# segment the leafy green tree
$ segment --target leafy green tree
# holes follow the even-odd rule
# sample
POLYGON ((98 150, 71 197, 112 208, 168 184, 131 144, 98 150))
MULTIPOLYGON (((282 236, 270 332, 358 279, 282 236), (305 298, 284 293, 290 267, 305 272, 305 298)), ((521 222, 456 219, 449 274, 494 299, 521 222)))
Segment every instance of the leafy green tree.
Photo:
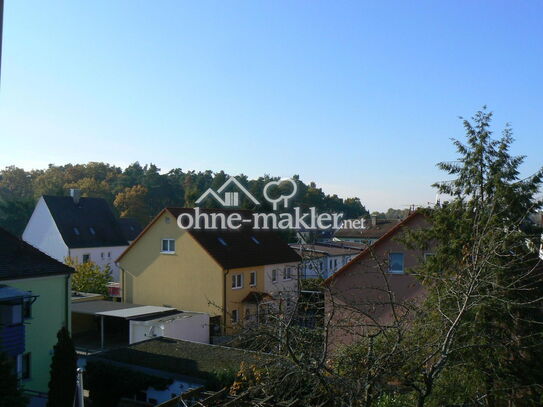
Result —
POLYGON ((24 169, 13 166, 9 166, 0 171, 0 196, 10 199, 23 200, 31 199, 33 196, 32 175, 24 170, 24 169))
POLYGON ((76 390, 77 368, 77 357, 74 345, 66 327, 62 327, 57 334, 58 341, 53 350, 53 356, 51 364, 50 374, 49 389, 47 407, 73 407, 76 390))
POLYGON ((107 295, 107 283, 112 281, 110 265, 106 265, 103 269, 91 261, 84 263, 80 263, 73 259, 67 258, 64 262, 75 269, 75 272, 72 276, 72 288, 74 291, 95 293, 107 295))
POLYGON ((147 188, 141 185, 137 185, 131 188, 127 188, 122 192, 118 193, 114 201, 114 205, 120 213, 121 217, 128 217, 135 218, 145 226, 151 218, 151 213, 148 202, 148 192, 147 188))
POLYGON ((103 198, 110 202, 112 199, 112 195, 110 187, 108 183, 104 180, 100 181, 94 178, 85 177, 79 179, 75 182, 65 184, 64 188, 66 191, 70 189, 80 189, 82 196, 87 197, 103 198))
POLYGON ((21 200, 4 200, 0 198, 0 226, 17 236, 21 236, 28 221, 33 211, 35 205, 33 199, 21 200))
POLYGON ((543 359, 543 287, 541 264, 536 250, 540 241, 540 234, 525 226, 528 215, 541 207, 542 202, 535 198, 543 177, 543 170, 537 171, 534 175, 521 179, 519 169, 525 157, 513 156, 508 152, 513 141, 511 129, 507 126, 499 139, 493 139, 490 126, 492 114, 484 110, 478 112, 471 120, 463 120, 467 142, 453 141, 460 156, 457 161, 440 163, 439 167, 453 177, 451 181, 436 183, 438 191, 451 197, 449 202, 426 213, 431 225, 428 229, 411 233, 406 242, 414 246, 432 251, 434 255, 416 272, 430 292, 411 331, 412 341, 426 344, 406 358, 404 382, 418 393, 417 406, 456 402, 489 405, 530 406, 540 405, 543 385, 543 376, 537 361, 543 359), (452 401, 452 394, 440 390, 440 386, 452 381, 465 391, 452 401))
POLYGON ((0 352, 0 407, 25 407, 27 404, 27 400, 19 386, 18 380, 13 365, 4 352, 0 352))

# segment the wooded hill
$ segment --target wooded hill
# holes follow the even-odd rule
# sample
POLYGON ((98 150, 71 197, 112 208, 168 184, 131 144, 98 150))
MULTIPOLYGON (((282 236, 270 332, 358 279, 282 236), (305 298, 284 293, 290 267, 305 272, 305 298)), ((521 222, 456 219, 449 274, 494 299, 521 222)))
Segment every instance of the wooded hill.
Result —
MULTIPOLYGON (((177 168, 164 173, 154 164, 140 165, 137 161, 124 169, 106 163, 90 162, 86 164, 68 164, 60 166, 50 165, 47 169, 27 171, 11 165, 0 171, 0 226, 17 235, 21 234, 39 197, 43 195, 65 196, 70 188, 79 188, 83 196, 104 198, 108 201, 118 216, 136 218, 144 225, 163 208, 167 206, 177 206, 192 207, 201 194, 210 187, 216 190, 230 177, 224 171, 214 172, 209 170, 201 172, 187 171, 177 168)), ((313 182, 306 184, 294 175, 298 183, 298 193, 292 200, 290 206, 315 207, 320 211, 344 212, 344 219, 359 217, 368 213, 358 198, 341 198, 336 195, 327 194, 313 182)), ((257 209, 264 212, 272 209, 262 196, 263 187, 268 181, 280 179, 266 175, 253 180, 242 174, 236 176, 259 201, 264 203, 257 209)), ((255 205, 240 194, 242 209, 254 209, 255 205)), ((212 207, 218 205, 208 198, 201 206, 212 207)), ((284 185, 287 195, 289 185, 284 185)))

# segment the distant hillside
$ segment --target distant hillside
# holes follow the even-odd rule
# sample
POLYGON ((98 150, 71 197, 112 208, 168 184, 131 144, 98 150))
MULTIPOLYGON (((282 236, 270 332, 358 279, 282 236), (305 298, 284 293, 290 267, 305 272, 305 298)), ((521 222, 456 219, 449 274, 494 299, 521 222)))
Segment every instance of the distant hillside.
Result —
MULTIPOLYGON (((0 170, 0 226, 17 235, 22 233, 37 200, 42 195, 66 195, 69 188, 79 188, 82 192, 82 196, 101 197, 107 200, 119 216, 135 217, 144 225, 165 206, 183 206, 192 207, 200 195, 210 187, 217 190, 230 176, 223 171, 217 172, 207 171, 201 172, 187 171, 177 168, 162 174, 157 166, 150 164, 142 166, 137 161, 124 169, 104 163, 90 162, 86 164, 69 164, 61 166, 50 165, 47 169, 27 171, 13 166, 0 170)), ((336 195, 328 195, 314 183, 305 184, 295 174, 294 178, 298 181, 298 192, 291 202, 291 206, 314 207, 321 211, 343 212, 346 218, 355 218, 368 213, 358 198, 340 198, 336 195)), ((268 181, 280 179, 266 175, 257 179, 250 179, 242 174, 237 177, 257 199, 263 202, 262 188, 268 181)), ((245 209, 253 209, 254 205, 251 201, 242 197, 240 206, 245 209)), ((262 211, 272 210, 270 205, 266 202, 258 208, 262 211)), ((202 206, 212 207, 217 205, 209 199, 202 206)))

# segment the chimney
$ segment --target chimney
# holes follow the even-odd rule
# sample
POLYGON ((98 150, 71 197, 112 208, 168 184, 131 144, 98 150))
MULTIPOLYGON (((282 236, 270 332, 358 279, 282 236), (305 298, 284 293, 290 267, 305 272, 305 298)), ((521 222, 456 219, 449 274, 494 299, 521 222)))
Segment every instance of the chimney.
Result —
POLYGON ((372 227, 375 227, 377 223, 377 215, 371 215, 371 221, 372 227))
POLYGON ((80 200, 81 194, 81 190, 79 189, 70 189, 69 192, 69 194, 72 198, 75 205, 78 205, 80 200))

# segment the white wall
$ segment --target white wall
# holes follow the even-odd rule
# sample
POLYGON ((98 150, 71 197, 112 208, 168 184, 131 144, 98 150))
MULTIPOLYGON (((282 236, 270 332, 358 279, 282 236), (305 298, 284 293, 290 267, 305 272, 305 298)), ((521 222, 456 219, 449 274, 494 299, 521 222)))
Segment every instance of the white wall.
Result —
POLYGON ((298 287, 298 263, 285 263, 283 264, 267 265, 264 267, 265 273, 264 291, 274 297, 277 301, 282 300, 290 302, 292 306, 297 299, 298 287), (283 278, 283 270, 287 267, 291 267, 291 279, 285 280, 283 278), (277 270, 277 280, 273 283, 272 276, 273 270, 277 270))
POLYGON ((68 255, 68 247, 64 242, 60 233, 42 196, 38 202, 28 223, 22 235, 23 240, 50 256, 62 262, 68 255))
POLYGON ((171 338, 203 343, 209 343, 210 340, 209 335, 209 315, 204 313, 198 313, 192 314, 186 318, 181 318, 173 322, 174 323, 165 324, 164 334, 163 336, 171 338))
POLYGON ((129 342, 130 344, 161 336, 182 340, 204 343, 209 343, 209 315, 204 313, 192 313, 183 314, 172 316, 169 320, 164 318, 151 321, 130 321, 129 327, 129 342))
POLYGON ((202 384, 196 381, 191 381, 188 379, 183 381, 176 379, 165 389, 163 390, 157 390, 152 387, 149 387, 146 392, 147 396, 147 401, 149 402, 153 400, 160 404, 165 402, 173 398, 172 395, 178 396, 183 393, 191 389, 194 389, 202 386, 202 384))
POLYGON ((77 259, 78 263, 82 263, 84 253, 85 254, 90 254, 90 261, 91 261, 103 268, 104 267, 109 264, 111 269, 112 277, 115 282, 120 282, 120 268, 115 263, 115 261, 128 246, 116 246, 112 247, 103 247, 85 248, 69 249, 69 255, 72 259, 77 259))

